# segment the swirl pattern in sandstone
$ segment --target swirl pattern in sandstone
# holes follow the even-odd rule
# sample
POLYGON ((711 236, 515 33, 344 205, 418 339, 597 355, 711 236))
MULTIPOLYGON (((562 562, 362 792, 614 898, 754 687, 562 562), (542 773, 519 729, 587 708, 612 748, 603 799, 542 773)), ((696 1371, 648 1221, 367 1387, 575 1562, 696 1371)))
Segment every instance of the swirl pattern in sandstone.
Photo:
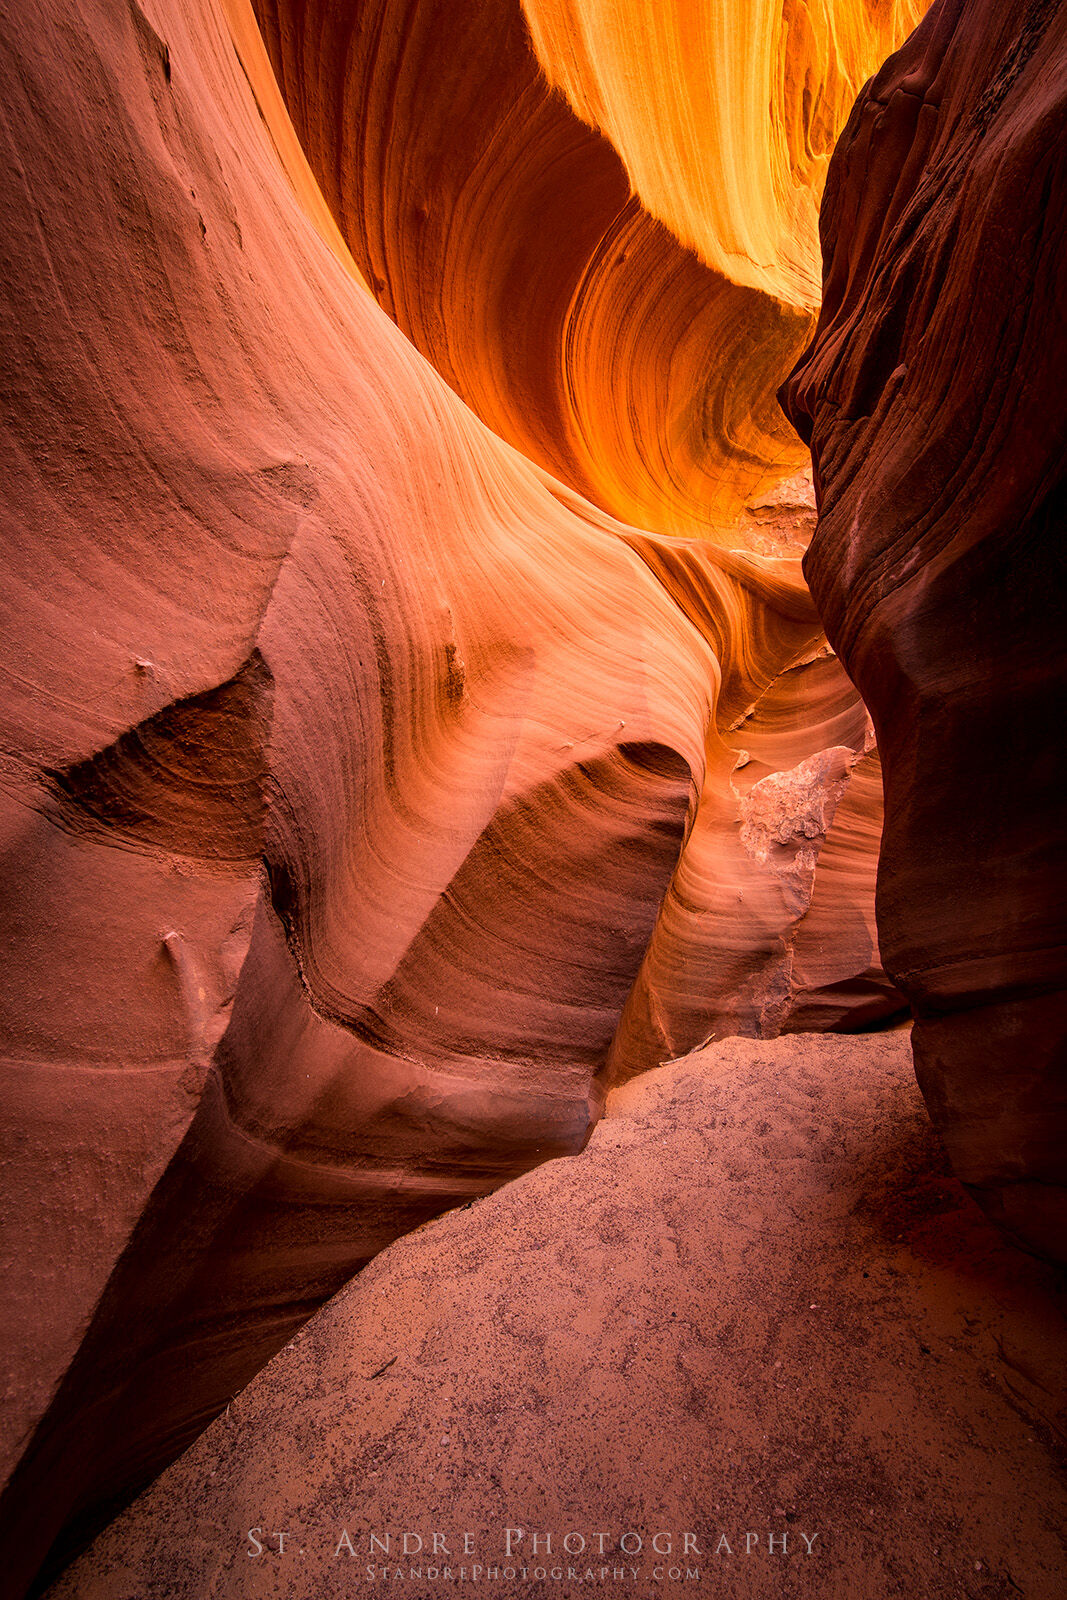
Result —
POLYGON ((815 11, 774 0, 697 10, 688 4, 575 7, 478 0, 372 0, 347 8, 322 0, 255 0, 273 61, 304 148, 347 240, 383 307, 491 428, 612 514, 645 528, 738 544, 737 511, 802 459, 775 402, 775 389, 810 334, 819 270, 814 220, 828 151, 864 78, 904 36, 924 6, 900 0, 870 11, 849 1, 815 11))
POLYGON ((883 67, 857 105, 833 160, 824 209, 825 300, 817 337, 785 390, 789 412, 811 443, 821 492, 819 525, 804 566, 833 640, 872 710, 885 771, 886 823, 879 883, 879 925, 887 966, 913 1003, 919 1081, 958 1171, 991 1213, 1033 1247, 1063 1259, 1067 1237, 1067 1069, 1063 1042, 1065 857, 1060 810, 1064 776, 1058 738, 1067 668, 1064 651, 1064 359, 1067 349, 1063 225, 1067 195, 1067 9, 1055 3, 940 0, 906 46, 883 67))
MULTIPOLYGON (((845 1024, 900 1004, 877 964, 868 876, 878 825, 866 717, 826 644, 796 563, 807 511, 791 490, 752 497, 732 552, 710 541, 671 497, 672 419, 627 506, 662 509, 626 524, 610 512, 651 436, 636 430, 594 484, 472 394, 467 355, 438 371, 367 293, 375 262, 352 254, 294 132, 252 14, 240 0, 132 0, 129 6, 32 0, 4 17, 3 422, 6 450, 0 773, 4 826, 5 1287, 13 1310, 5 1437, 13 1584, 54 1568, 105 1515, 178 1451, 329 1294, 397 1233, 585 1140, 606 1086, 715 1033, 845 1024)), ((619 372, 670 373, 680 328, 725 288, 619 189, 617 159, 526 69, 557 138, 577 141, 635 226, 660 242, 614 310, 606 285, 590 353, 619 325, 619 372)), ((534 383, 513 381, 485 329, 486 385, 521 418, 534 383)), ((759 432, 773 361, 738 383, 738 416, 759 432)), ((480 348, 446 298, 442 337, 474 358, 480 348)), ((399 126, 388 149, 420 149, 417 95, 399 126)), ((431 254, 417 284, 446 270, 431 254)), ((518 145, 489 146, 507 167, 518 145)))
POLYGON ((346 8, 325 0, 255 0, 270 53, 302 144, 357 261, 384 308, 484 421, 555 475, 624 521, 680 535, 699 530, 736 544, 735 517, 744 500, 802 461, 798 443, 776 404, 775 389, 810 335, 810 316, 711 269, 640 205, 617 152, 552 92, 530 47, 520 0, 371 0, 346 8))
POLYGON ((818 205, 833 144, 863 83, 922 16, 928 0, 885 0, 855 5, 854 0, 750 0, 744 4, 662 4, 657 0, 522 0, 535 48, 549 78, 588 123, 604 132, 622 157, 636 194, 674 235, 730 281, 754 287, 789 305, 815 311, 819 304, 818 205))

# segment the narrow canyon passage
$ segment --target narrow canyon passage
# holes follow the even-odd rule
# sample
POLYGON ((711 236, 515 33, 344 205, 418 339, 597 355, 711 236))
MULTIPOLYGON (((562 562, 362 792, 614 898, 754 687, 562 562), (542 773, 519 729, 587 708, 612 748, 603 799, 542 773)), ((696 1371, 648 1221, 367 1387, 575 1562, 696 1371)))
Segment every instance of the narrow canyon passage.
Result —
MULTIPOLYGON (((999 1410, 1020 1495, 1047 1483, 1057 1277, 988 1230, 958 1179, 1015 1242, 1064 1260, 1063 870, 1055 728, 1061 670, 1064 7, 906 0, 617 5, 581 0, 102 0, 27 0, 4 19, 7 517, 0 748, 4 907, 5 1527, 16 1531, 12 1593, 38 1592, 263 1370, 273 1429, 288 1427, 288 1341, 377 1254, 446 1210, 479 1202, 383 1261, 528 1199, 520 1236, 565 1170, 595 1209, 599 1151, 617 1108, 687 1062, 751 1061, 730 1138, 747 1151, 761 1094, 805 1072, 830 1121, 803 1134, 819 1150, 844 1093, 855 1137, 869 1113, 917 1126, 909 1050, 937 1133, 923 1158, 951 1191, 962 1263, 995 1263, 966 1314, 994 1343, 1005 1315, 1027 1371, 1018 1423, 999 1410)), ((171 1593, 160 1490, 69 1578, 74 1594, 171 1593)), ((737 1195, 807 1180, 684 1142, 682 1103, 665 1110, 679 1161, 720 1173, 693 1226, 737 1251, 737 1195)), ((236 1557, 229 1533, 173 1593, 327 1593, 236 1557)), ((945 1290, 928 1261, 886 1316, 886 1360, 945 1290)), ((855 1593, 856 1555, 828 1568, 828 1592, 855 1593)), ((686 1101, 710 1138, 722 1090, 686 1101)), ((1055 1581, 1051 1544, 1028 1522, 1042 1583, 1055 1581)), ((800 1236, 763 1240, 771 1280, 800 1236)), ((162 1482, 182 1486, 223 1422, 162 1482)), ((312 1324, 331 1334, 361 1277, 312 1324)), ((831 1227, 834 1260, 874 1245, 831 1227)), ((947 1384, 980 1380, 947 1356, 947 1384)))

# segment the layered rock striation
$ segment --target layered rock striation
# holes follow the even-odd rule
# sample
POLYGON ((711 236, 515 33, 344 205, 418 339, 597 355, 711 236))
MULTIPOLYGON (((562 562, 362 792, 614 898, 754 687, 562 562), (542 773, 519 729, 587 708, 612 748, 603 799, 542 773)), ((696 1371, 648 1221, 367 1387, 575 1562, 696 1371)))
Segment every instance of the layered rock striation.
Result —
POLYGON ((823 211, 825 301, 815 339, 784 390, 787 410, 812 447, 821 515, 804 567, 832 640, 872 711, 884 772, 887 816, 877 894, 883 958, 916 1012, 915 1057, 920 1083, 958 1171, 992 1214, 1032 1247, 1063 1258, 1067 1236, 1067 1062, 1064 1045, 1064 841, 1058 818, 1063 771, 1058 737, 1067 669, 1064 648, 1064 355, 1067 345, 1062 229, 1067 179, 1067 12, 1056 4, 970 5, 942 0, 861 95, 833 158, 823 211))
MULTIPOLYGON (((534 51, 520 0, 372 0, 347 9, 325 0, 257 0, 257 14, 299 138, 352 253, 384 309, 484 421, 534 461, 614 515, 643 528, 737 544, 738 509, 804 459, 799 443, 776 403, 775 390, 812 332, 811 308, 751 284, 687 247, 661 215, 643 205, 619 150, 554 92, 534 51)), ((755 151, 773 136, 763 108, 755 151)), ((661 131, 645 122, 645 143, 654 145, 661 131)))
MULTIPOLYGON (((527 81, 537 183, 514 171, 520 125, 483 94, 484 45, 466 114, 490 116, 476 159, 490 184, 484 213, 462 213, 465 177, 434 179, 443 135, 407 88, 381 17, 377 76, 351 78, 353 101, 395 106, 387 150, 407 152, 414 192, 454 207, 457 255, 417 257, 405 210, 390 271, 414 296, 407 330, 378 305, 380 271, 294 130, 252 12, 236 0, 150 0, 124 8, 33 0, 4 19, 7 177, 2 191, 5 563, 0 752, 4 842, 5 1285, 9 1300, 4 1526, 17 1529, 11 1584, 46 1575, 180 1450, 331 1293, 398 1233, 586 1140, 608 1086, 721 1031, 776 1032, 812 1018, 837 1028, 900 1008, 876 956, 868 882, 878 823, 865 713, 826 643, 797 564, 810 516, 803 487, 747 492, 796 457, 763 453, 731 477, 711 426, 694 425, 738 526, 733 550, 691 508, 715 497, 672 488, 674 420, 657 419, 657 394, 678 392, 691 412, 696 354, 728 296, 738 316, 764 293, 719 279, 628 197, 618 158, 547 89, 513 24, 501 56, 509 95, 527 81), (590 482, 507 417, 553 437, 552 388, 458 314, 464 304, 516 307, 515 287, 488 294, 503 257, 474 251, 491 224, 518 263, 538 228, 560 251, 590 193, 607 193, 596 227, 638 227, 651 251, 609 293, 565 404, 615 406, 612 373, 647 397, 617 455, 588 431, 605 479, 590 482), (567 146, 590 182, 550 231, 539 196, 572 180, 543 170, 567 146), (635 307, 622 337, 627 282, 656 298, 662 325, 635 307), (452 365, 421 330, 437 314, 459 353, 452 365), (822 895, 823 935, 807 941, 803 923, 822 895), (451 285, 431 312, 435 274, 451 285)), ((766 433, 774 362, 729 363, 741 422, 766 433)), ((565 350, 543 251, 524 348, 565 350)), ((395 206, 388 173, 374 203, 395 206)))
POLYGON ((894 44, 906 38, 926 9, 927 0, 884 0, 872 5, 843 0, 748 0, 743 4, 711 6, 661 5, 654 0, 604 4, 597 0, 521 0, 535 49, 548 77, 585 121, 602 131, 620 154, 636 195, 680 240, 729 281, 757 289, 788 306, 816 312, 820 302, 818 211, 831 152, 858 92, 894 44))
POLYGON ((1015 6, 976 31, 944 3, 861 97, 828 180, 824 317, 787 391, 790 414, 814 445, 820 518, 807 566, 834 650, 800 572, 813 498, 773 392, 812 329, 812 218, 830 146, 857 83, 916 20, 907 7, 728 7, 709 120, 681 7, 636 8, 629 32, 609 8, 369 1, 351 8, 229 0, 132 0, 128 8, 31 0, 3 19, 6 180, 2 189, 5 569, 0 662, 6 1281, 12 1310, 4 1441, 13 1584, 44 1583, 108 1516, 182 1449, 327 1298, 400 1233, 586 1142, 612 1088, 716 1038, 867 1026, 914 1004, 919 1078, 961 1174, 1032 1245, 1057 1249, 1056 878, 1046 732, 1058 679, 1052 605, 1058 492, 1055 243, 1063 18, 1053 7, 1015 6), (892 975, 883 970, 872 909, 883 760, 890 807, 879 907, 892 975))

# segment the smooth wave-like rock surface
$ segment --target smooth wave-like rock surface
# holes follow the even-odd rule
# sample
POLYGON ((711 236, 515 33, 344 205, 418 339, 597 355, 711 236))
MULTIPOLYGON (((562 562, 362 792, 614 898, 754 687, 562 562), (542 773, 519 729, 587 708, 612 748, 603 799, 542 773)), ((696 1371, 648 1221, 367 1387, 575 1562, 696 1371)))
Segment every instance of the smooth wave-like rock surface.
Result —
POLYGON ((805 457, 776 402, 775 391, 811 334, 810 312, 711 267, 639 203, 619 153, 552 89, 532 49, 520 0, 371 0, 349 8, 325 0, 257 0, 257 13, 300 140, 355 258, 383 307, 484 421, 549 471, 616 516, 646 528, 738 544, 737 513, 805 457))
POLYGON ((1064 1043, 1065 955, 1062 717, 1067 675, 1063 618, 1065 587, 1064 360, 1067 350, 1064 217, 1067 206, 1067 10, 1059 4, 941 1, 862 94, 833 158, 823 212, 826 293, 817 336, 784 391, 789 413, 812 444, 821 514, 804 566, 831 638, 872 711, 884 772, 887 815, 877 900, 883 958, 916 1012, 915 1055, 920 1084, 958 1172, 992 1213, 1035 1249, 1067 1257, 1067 1054, 1064 1043))
MULTIPOLYGON (((902 1003, 877 964, 869 892, 879 813, 865 713, 826 643, 797 563, 810 518, 802 484, 751 496, 737 551, 617 520, 481 421, 375 301, 293 130, 264 45, 245 0, 133 0, 129 6, 30 0, 4 17, 3 418, 6 452, 0 770, 4 828, 5 1291, 9 1305, 4 1440, 13 1587, 56 1565, 184 1445, 352 1272, 405 1229, 585 1141, 608 1086, 720 1031, 760 1032, 881 1017, 902 1003)), ((394 127, 393 148, 419 147, 418 97, 394 127)), ((602 158, 606 148, 558 101, 551 114, 602 158)), ((659 285, 663 317, 679 319, 668 278, 659 285)))
POLYGON ((603 0, 521 0, 536 51, 550 80, 590 125, 602 130, 622 157, 635 192, 673 234, 731 282, 757 288, 786 305, 816 311, 820 300, 818 209, 831 151, 861 86, 920 19, 929 0, 879 0, 874 5, 848 0, 752 0, 730 5, 664 5, 655 0, 603 4, 603 0))
POLYGON ((999 1597, 1057 1600, 1067 1576, 1061 1533, 1067 1500, 1056 1462, 1066 1402, 1060 1358, 1067 1329, 1054 1271, 1005 1243, 950 1174, 915 1084, 906 1030, 881 1036, 730 1040, 642 1078, 617 1094, 581 1158, 555 1161, 392 1246, 331 1302, 56 1586, 52 1600, 319 1599, 390 1591, 426 1596, 452 1585, 503 1598, 545 1589, 570 1599, 677 1591, 770 1600, 999 1597))

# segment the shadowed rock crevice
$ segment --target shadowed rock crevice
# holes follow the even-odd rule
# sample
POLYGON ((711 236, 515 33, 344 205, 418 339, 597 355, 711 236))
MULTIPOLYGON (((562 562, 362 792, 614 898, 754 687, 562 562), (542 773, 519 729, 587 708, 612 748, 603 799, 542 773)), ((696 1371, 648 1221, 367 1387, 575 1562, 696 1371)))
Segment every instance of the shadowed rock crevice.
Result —
POLYGON ((59 803, 50 817, 74 834, 91 833, 112 843, 224 862, 244 861, 260 854, 266 809, 267 747, 271 722, 273 681, 258 651, 232 680, 218 688, 168 706, 93 757, 46 777, 59 803))

